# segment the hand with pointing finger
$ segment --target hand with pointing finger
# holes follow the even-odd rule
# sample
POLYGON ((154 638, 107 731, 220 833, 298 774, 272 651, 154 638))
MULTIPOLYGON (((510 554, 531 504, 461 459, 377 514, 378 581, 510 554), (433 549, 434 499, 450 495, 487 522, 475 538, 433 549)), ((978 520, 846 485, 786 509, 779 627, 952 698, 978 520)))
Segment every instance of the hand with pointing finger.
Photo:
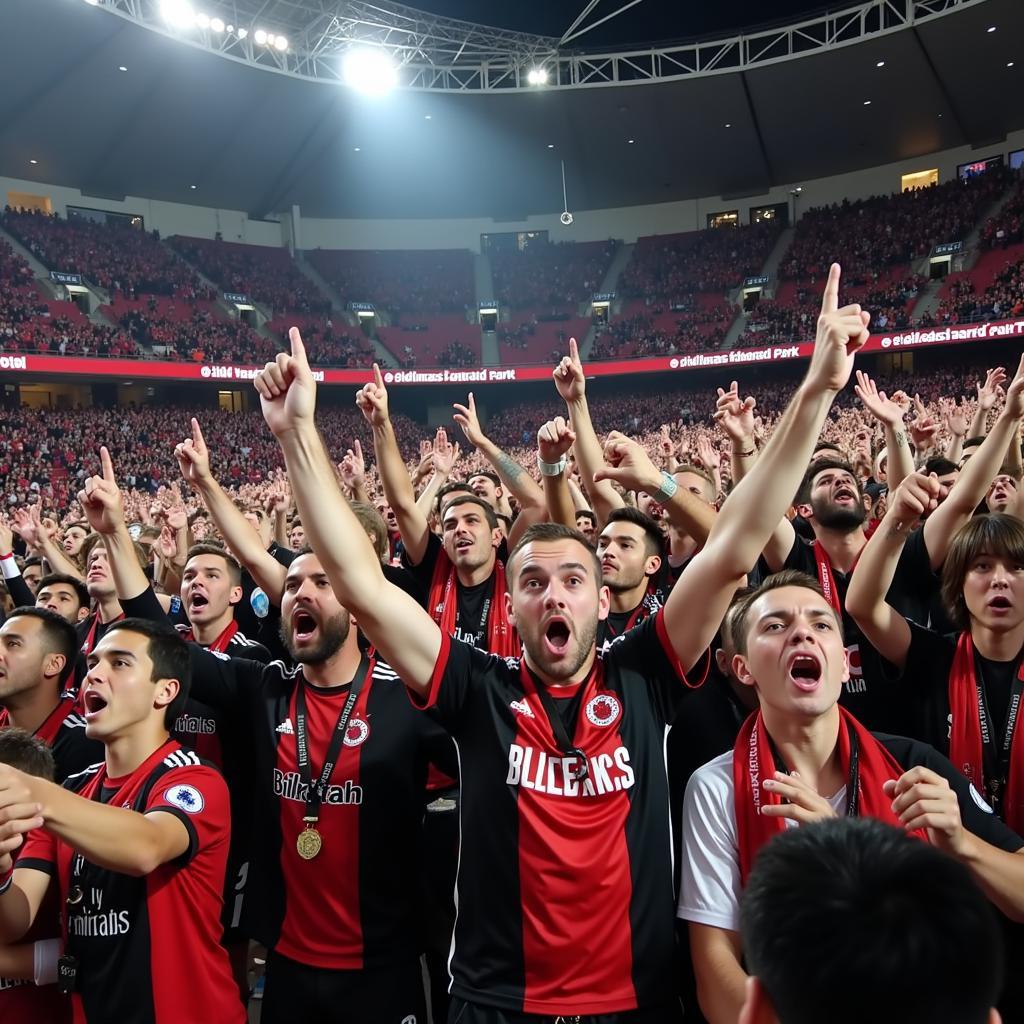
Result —
POLYGON ((845 387, 852 372, 855 353, 868 341, 870 316, 858 303, 840 307, 838 301, 841 270, 838 263, 832 263, 822 299, 821 311, 817 324, 816 340, 804 386, 814 393, 837 393, 845 387))
POLYGON ((124 519, 121 493, 116 480, 109 451, 105 446, 100 448, 101 473, 87 478, 83 489, 79 492, 78 500, 92 529, 99 534, 114 534, 124 523, 124 519))
POLYGON ((585 376, 579 354, 576 338, 569 338, 569 355, 562 358, 553 372, 553 376, 556 388, 559 394, 567 404, 582 400, 585 395, 585 376))
POLYGON ((289 331, 291 353, 279 353, 274 362, 268 362, 254 379, 254 386, 259 394, 264 417, 273 434, 279 438, 301 426, 312 424, 315 410, 316 398, 316 385, 307 360, 305 348, 298 328, 292 327, 289 331))
POLYGON ((374 362, 373 367, 374 380, 356 392, 356 403, 360 410, 371 427, 377 428, 386 425, 389 420, 388 394, 379 365, 374 362))
POLYGON ((194 416, 191 420, 192 437, 178 444, 175 449, 175 454, 182 476, 192 488, 197 488, 212 478, 210 467, 209 453, 198 421, 194 416))

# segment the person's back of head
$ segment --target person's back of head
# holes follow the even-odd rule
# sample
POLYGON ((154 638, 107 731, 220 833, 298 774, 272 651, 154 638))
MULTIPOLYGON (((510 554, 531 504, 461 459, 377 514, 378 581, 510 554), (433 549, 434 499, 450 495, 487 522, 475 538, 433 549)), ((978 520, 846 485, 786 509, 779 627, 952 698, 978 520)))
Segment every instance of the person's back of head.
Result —
POLYGON ((747 970, 753 979, 739 1024, 864 1024, 985 1024, 999 1019, 993 1010, 1004 979, 1002 942, 991 906, 964 866, 941 852, 877 820, 843 818, 791 829, 775 837, 759 852, 742 899, 741 928, 747 970))

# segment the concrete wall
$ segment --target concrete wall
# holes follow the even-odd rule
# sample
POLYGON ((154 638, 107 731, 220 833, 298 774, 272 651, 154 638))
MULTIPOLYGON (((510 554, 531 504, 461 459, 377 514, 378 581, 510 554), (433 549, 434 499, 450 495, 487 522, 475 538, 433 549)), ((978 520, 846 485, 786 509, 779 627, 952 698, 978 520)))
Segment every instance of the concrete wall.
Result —
MULTIPOLYGON (((557 214, 530 217, 524 221, 502 222, 486 219, 420 220, 343 220, 300 217, 293 232, 303 248, 374 249, 465 248, 478 252, 481 233, 547 229, 555 240, 586 241, 615 238, 631 241, 642 235, 695 230, 706 227, 708 214, 737 208, 742 223, 747 221, 751 207, 790 202, 790 189, 799 184, 803 189, 798 201, 798 214, 812 206, 899 190, 901 174, 937 166, 941 182, 952 178, 960 164, 1024 148, 1024 130, 1010 134, 1004 143, 977 150, 963 147, 924 157, 816 180, 781 184, 763 195, 732 199, 712 197, 661 204, 601 210, 574 211, 575 223, 567 229, 560 224, 557 214)), ((244 212, 128 197, 121 203, 84 196, 75 188, 43 185, 0 176, 0 199, 12 191, 50 196, 56 211, 64 215, 68 204, 142 215, 148 228, 156 228, 162 235, 181 234, 212 238, 219 230, 225 240, 268 246, 286 246, 293 229, 282 223, 250 220, 244 212)), ((286 220, 293 212, 285 211, 281 220, 286 220)))

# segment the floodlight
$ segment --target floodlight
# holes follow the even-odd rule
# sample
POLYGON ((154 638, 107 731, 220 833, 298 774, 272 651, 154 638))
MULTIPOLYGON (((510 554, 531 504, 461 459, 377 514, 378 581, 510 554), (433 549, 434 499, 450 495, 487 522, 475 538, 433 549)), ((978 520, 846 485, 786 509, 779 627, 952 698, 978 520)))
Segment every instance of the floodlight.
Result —
POLYGON ((181 28, 191 27, 195 22, 195 13, 189 0, 161 0, 161 13, 163 17, 172 27, 181 28))
POLYGON ((210 22, 210 27, 214 32, 221 33, 225 31, 225 24, 223 20, 217 17, 213 17, 210 22))
POLYGON ((195 16, 195 22, 198 27, 205 29, 210 27, 210 19, 208 15, 204 13, 200 13, 195 16))
POLYGON ((248 34, 248 29, 244 28, 239 28, 237 35, 240 40, 244 40, 248 34))
POLYGON ((278 35, 274 40, 274 45, 277 50, 284 51, 288 48, 288 39, 282 35, 278 35))
POLYGON ((530 69, 527 76, 528 83, 535 86, 547 84, 548 79, 548 72, 546 68, 542 67, 536 67, 530 69))
POLYGON ((262 29, 257 29, 254 34, 254 40, 257 45, 266 45, 268 38, 266 31, 262 29))
POLYGON ((383 49, 360 47, 348 51, 345 55, 343 65, 343 72, 345 83, 357 91, 370 95, 384 95, 398 85, 398 70, 390 54, 383 49))

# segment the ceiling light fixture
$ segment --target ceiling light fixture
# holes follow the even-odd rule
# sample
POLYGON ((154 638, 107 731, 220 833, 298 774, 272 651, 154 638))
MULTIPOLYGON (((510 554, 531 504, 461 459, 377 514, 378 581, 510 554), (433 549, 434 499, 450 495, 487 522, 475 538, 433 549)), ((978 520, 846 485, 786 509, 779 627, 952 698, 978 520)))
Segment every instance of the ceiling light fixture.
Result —
POLYGON ((29 162, 31 163, 29 164, 35 165, 39 162, 34 158, 30 158, 29 162))
POLYGON ((343 61, 343 74, 346 84, 365 95, 379 96, 385 95, 398 85, 398 69, 390 53, 380 48, 358 47, 349 50, 345 55, 343 61))
POLYGON ((161 0, 161 13, 165 21, 173 27, 182 29, 190 27, 195 23, 196 17, 193 7, 187 0, 161 0))
POLYGON ((884 67, 886 62, 883 60, 879 60, 876 64, 876 68, 882 68, 884 67))
POLYGON ((262 29, 256 29, 254 35, 254 40, 257 45, 266 45, 268 40, 268 35, 266 31, 262 29))
POLYGON ((196 15, 195 18, 196 25, 201 28, 206 29, 210 27, 210 17, 202 12, 196 15))
POLYGON ((124 65, 120 65, 118 68, 119 72, 127 72, 128 68, 124 65))
POLYGON ((274 40, 274 47, 279 51, 285 51, 288 47, 288 39, 282 35, 278 35, 274 40))
POLYGON ((990 34, 995 32, 997 27, 995 25, 988 27, 986 31, 990 34))
POLYGON ((725 123, 724 127, 727 129, 731 129, 732 125, 732 123, 725 123))
POLYGON ((198 186, 195 184, 193 184, 189 186, 191 190, 196 190, 198 186))
POLYGON ((239 28, 237 35, 240 40, 244 40, 248 35, 248 29, 244 28, 239 28))
POLYGON ((539 86, 547 84, 549 78, 549 74, 547 69, 543 67, 534 67, 529 70, 527 77, 528 84, 535 86, 539 86))
POLYGON ((627 143, 631 145, 634 144, 635 144, 635 140, 631 138, 627 140, 627 143))
POLYGON ((868 100, 863 101, 863 105, 866 106, 870 106, 872 102, 869 98, 868 100))
POLYGON ((210 26, 212 30, 218 33, 223 33, 226 27, 224 21, 218 17, 215 17, 210 20, 210 26))

